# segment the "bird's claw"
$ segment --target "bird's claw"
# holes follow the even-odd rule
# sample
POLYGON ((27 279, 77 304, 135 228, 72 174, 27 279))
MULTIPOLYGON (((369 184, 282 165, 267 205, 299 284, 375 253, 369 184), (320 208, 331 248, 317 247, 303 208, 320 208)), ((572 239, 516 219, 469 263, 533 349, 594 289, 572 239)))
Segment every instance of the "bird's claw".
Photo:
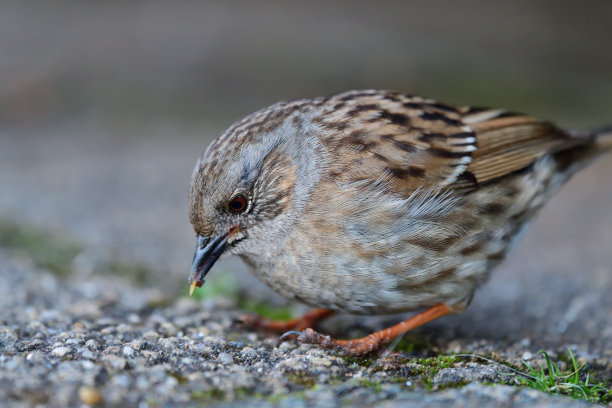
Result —
POLYGON ((297 336, 296 340, 300 343, 307 344, 312 344, 319 345, 325 348, 330 348, 334 346, 333 339, 328 335, 323 335, 310 328, 308 328, 302 331, 296 331, 294 330, 286 332, 278 339, 281 341, 285 340, 291 336, 297 336))

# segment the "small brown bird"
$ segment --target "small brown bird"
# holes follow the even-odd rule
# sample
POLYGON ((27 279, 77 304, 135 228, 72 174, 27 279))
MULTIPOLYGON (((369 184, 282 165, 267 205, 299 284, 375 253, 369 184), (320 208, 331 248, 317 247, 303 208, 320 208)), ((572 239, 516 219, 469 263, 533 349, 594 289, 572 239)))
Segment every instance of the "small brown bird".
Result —
POLYGON ((302 342, 313 343, 354 355, 370 352, 404 332, 449 313, 463 311, 492 269, 501 261, 516 236, 537 211, 569 177, 601 153, 612 148, 612 139, 602 132, 567 132, 548 122, 500 110, 453 107, 427 99, 389 91, 367 90, 346 92, 332 96, 276 103, 235 123, 209 146, 196 165, 191 180, 189 216, 198 239, 190 277, 191 291, 202 284, 207 273, 222 254, 237 254, 251 267, 257 277, 281 295, 319 307, 302 318, 283 323, 250 319, 251 326, 288 331, 302 342), (426 310, 392 327, 355 340, 338 340, 317 333, 308 326, 336 311, 360 314, 385 314, 419 310, 426 310))

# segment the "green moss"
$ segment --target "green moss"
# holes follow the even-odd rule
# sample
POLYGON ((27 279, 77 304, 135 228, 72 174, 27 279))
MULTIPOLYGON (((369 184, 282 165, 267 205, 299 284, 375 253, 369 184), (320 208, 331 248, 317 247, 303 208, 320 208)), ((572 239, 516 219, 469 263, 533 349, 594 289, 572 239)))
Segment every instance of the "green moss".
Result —
POLYGON ((298 386, 303 387, 310 389, 317 386, 316 379, 311 377, 304 373, 298 372, 294 372, 286 374, 286 379, 291 383, 298 386))
POLYGON ((392 351, 402 353, 414 353, 423 350, 429 350, 430 346, 425 338, 414 336, 404 335, 398 343, 394 346, 392 351))
POLYGON ((452 355, 440 355, 432 358, 405 358, 396 360, 393 364, 393 369, 395 373, 401 375, 385 380, 405 384, 407 379, 414 384, 407 387, 410 388, 419 387, 430 391, 437 390, 442 388, 457 387, 464 385, 460 383, 454 384, 450 384, 440 387, 433 385, 433 378, 441 369, 454 367, 456 362, 459 361, 459 357, 452 355))
POLYGON ((11 222, 0 221, 0 246, 24 252, 28 256, 39 266, 61 277, 69 276, 72 272, 72 262, 82 250, 81 246, 70 240, 58 237, 44 230, 28 226, 21 225, 11 222))
MULTIPOLYGON (((301 390, 285 394, 274 394, 268 395, 265 399, 270 405, 278 405, 282 402, 288 399, 292 399, 305 400, 307 396, 306 390, 301 390)), ((259 395, 251 396, 251 399, 263 399, 260 393, 259 395)), ((317 389, 319 385, 316 385, 310 389, 311 391, 317 389)))
POLYGON ((416 364, 417 363, 425 367, 428 367, 434 369, 439 370, 443 368, 449 368, 454 367, 454 364, 459 361, 459 358, 453 355, 438 355, 440 356, 425 359, 421 358, 416 360, 416 364))
POLYGON ((193 400, 198 402, 205 403, 222 400, 225 398, 225 394, 222 390, 216 389, 208 390, 204 391, 200 390, 195 390, 191 392, 191 396, 193 400))
POLYGON ((600 401, 603 404, 608 404, 612 403, 612 388, 609 384, 608 387, 608 392, 601 396, 600 401))
MULTIPOLYGON (((243 388, 238 388, 234 390, 235 398, 239 400, 242 399, 244 399, 252 395, 253 394, 252 390, 243 388)), ((253 397, 257 398, 256 394, 255 396, 254 394, 253 397)))
POLYGON ((293 310, 289 307, 284 307, 274 306, 267 303, 266 302, 249 300, 246 296, 240 296, 238 299, 238 304, 239 308, 247 312, 257 315, 266 319, 275 320, 280 320, 282 321, 291 319, 293 316, 293 310))
POLYGON ((169 375, 170 376, 176 379, 180 385, 184 385, 188 383, 189 381, 185 376, 177 372, 170 372, 169 375))
POLYGON ((356 364, 357 366, 367 368, 372 366, 377 360, 377 359, 373 357, 363 356, 341 356, 342 359, 349 365, 351 365, 356 364))
POLYGON ((266 399, 266 401, 272 405, 277 405, 281 403, 284 399, 288 398, 288 397, 293 394, 271 394, 273 395, 269 395, 266 399))
POLYGON ((423 376, 420 380, 421 383, 424 388, 429 391, 433 390, 433 384, 432 377, 434 376, 423 376))
POLYGON ((229 401, 242 400, 248 398, 255 398, 260 399, 263 397, 261 393, 255 392, 251 389, 238 387, 229 393, 219 389, 204 390, 195 390, 191 392, 191 396, 194 401, 205 404, 214 402, 229 401))
POLYGON ((447 368, 452 368, 459 359, 459 358, 453 355, 440 355, 435 357, 429 358, 405 359, 404 362, 414 364, 410 372, 411 375, 428 376, 432 377, 442 369, 447 368))
POLYGON ((153 398, 147 398, 147 403, 149 407, 158 407, 160 406, 158 401, 153 398))
POLYGON ((438 391, 446 389, 452 389, 461 388, 470 383, 469 381, 460 381, 456 382, 453 382, 442 384, 437 385, 435 388, 436 391, 438 391))
POLYGON ((375 381, 368 379, 362 378, 358 380, 358 384, 362 387, 364 387, 369 388, 373 390, 377 393, 381 391, 382 391, 383 386, 381 382, 379 381, 375 381))

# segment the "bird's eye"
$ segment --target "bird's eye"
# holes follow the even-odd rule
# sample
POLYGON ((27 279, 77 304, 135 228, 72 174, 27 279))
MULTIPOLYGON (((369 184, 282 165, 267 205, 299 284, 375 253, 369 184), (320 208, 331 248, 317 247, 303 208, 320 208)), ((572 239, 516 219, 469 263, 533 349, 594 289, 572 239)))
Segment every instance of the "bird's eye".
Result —
POLYGON ((248 206, 248 202, 247 198, 243 195, 237 195, 231 199, 228 206, 230 211, 237 214, 244 212, 247 208, 248 206))

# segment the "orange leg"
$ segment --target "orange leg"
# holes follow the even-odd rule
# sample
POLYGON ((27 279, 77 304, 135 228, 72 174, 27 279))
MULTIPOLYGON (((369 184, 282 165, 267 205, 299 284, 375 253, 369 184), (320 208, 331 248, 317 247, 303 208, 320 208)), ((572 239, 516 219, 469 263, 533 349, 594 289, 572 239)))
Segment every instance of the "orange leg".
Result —
POLYGON ((381 345, 408 331, 445 315, 451 312, 451 308, 444 304, 438 304, 398 324, 386 329, 371 334, 363 338, 350 340, 338 340, 318 333, 310 328, 300 331, 290 331, 281 336, 281 340, 289 336, 297 335, 298 342, 320 345, 325 348, 334 348, 344 355, 362 355, 379 349, 381 345))
POLYGON ((264 319, 258 316, 245 315, 240 318, 242 324, 248 327, 261 330, 276 332, 286 332, 287 330, 291 330, 300 332, 314 325, 318 322, 334 314, 332 310, 317 308, 309 311, 300 317, 286 321, 270 320, 264 319))

